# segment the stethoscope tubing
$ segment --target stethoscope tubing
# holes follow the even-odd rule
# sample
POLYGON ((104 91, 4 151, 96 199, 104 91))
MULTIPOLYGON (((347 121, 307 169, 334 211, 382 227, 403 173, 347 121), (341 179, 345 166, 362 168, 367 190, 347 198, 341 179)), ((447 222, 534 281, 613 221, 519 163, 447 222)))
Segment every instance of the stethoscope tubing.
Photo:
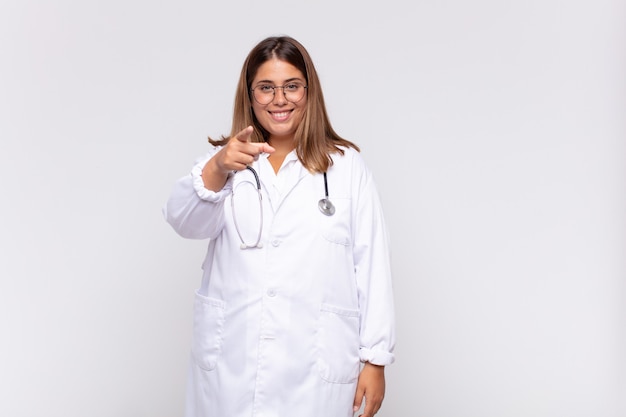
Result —
POLYGON ((234 204, 235 188, 233 188, 231 199, 231 207, 233 220, 235 227, 237 233, 241 243, 240 246, 241 249, 256 248, 262 248, 261 238, 263 229, 263 208, 261 186, 258 174, 255 169, 250 166, 246 166, 246 170, 247 169, 252 172, 255 178, 256 185, 259 203, 259 207, 260 223, 259 230, 255 244, 250 244, 246 243, 243 237, 236 218, 234 204))
MULTIPOLYGON (((235 186, 233 189, 231 199, 231 207, 233 220, 235 228, 241 243, 240 246, 241 249, 257 248, 261 248, 262 246, 261 240, 263 228, 263 207, 261 187, 259 176, 255 169, 250 166, 246 166, 246 169, 250 171, 254 176, 259 202, 260 226, 256 241, 254 244, 248 244, 244 240, 236 218, 234 205, 235 195, 235 186)), ((325 197, 319 200, 318 207, 322 214, 328 216, 332 216, 335 212, 335 208, 329 197, 327 174, 326 172, 323 173, 324 183, 325 197)))

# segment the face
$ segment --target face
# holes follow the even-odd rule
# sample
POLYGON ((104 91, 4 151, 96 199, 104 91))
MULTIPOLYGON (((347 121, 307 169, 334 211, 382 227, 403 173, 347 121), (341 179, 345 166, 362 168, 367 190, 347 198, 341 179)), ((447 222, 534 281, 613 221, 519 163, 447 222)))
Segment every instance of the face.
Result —
POLYGON ((289 87, 273 89, 273 97, 271 87, 282 87, 288 85, 302 88, 306 83, 304 75, 294 66, 287 62, 274 58, 264 63, 259 67, 250 87, 255 90, 255 94, 260 95, 264 89, 266 97, 267 104, 261 104, 252 97, 252 108, 257 119, 270 136, 269 143, 286 140, 292 141, 296 130, 303 118, 307 101, 307 93, 305 88, 303 97, 296 102, 288 100, 292 100, 299 95, 289 91, 289 87), (284 90, 288 90, 286 96, 284 90))

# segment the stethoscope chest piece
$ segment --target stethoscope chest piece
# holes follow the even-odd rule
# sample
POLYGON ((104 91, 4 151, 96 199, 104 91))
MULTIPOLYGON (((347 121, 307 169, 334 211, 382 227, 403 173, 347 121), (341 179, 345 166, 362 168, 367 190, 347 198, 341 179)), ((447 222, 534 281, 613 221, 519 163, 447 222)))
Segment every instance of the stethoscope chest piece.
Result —
POLYGON ((318 205, 319 208, 322 213, 327 216, 332 216, 335 212, 335 208, 331 201, 327 198, 323 198, 319 200, 318 205))
POLYGON ((322 213, 327 216, 332 216, 335 212, 335 208, 329 198, 328 186, 327 175, 325 171, 323 174, 324 179, 325 197, 319 200, 318 205, 319 208, 322 213))

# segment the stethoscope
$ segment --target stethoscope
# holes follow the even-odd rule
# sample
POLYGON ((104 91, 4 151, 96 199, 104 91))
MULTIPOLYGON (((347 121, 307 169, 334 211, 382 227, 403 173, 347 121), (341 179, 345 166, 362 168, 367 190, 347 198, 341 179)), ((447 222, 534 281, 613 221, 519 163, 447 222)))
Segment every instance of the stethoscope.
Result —
MULTIPOLYGON (((258 195, 260 222, 259 231, 255 243, 253 244, 246 243, 243 237, 238 224, 235 213, 234 201, 236 185, 233 189, 231 199, 231 207, 232 215, 236 231, 241 242, 240 249, 258 248, 262 248, 261 238, 263 227, 263 210, 261 186, 258 174, 255 169, 250 166, 246 166, 247 170, 251 171, 254 176, 256 185, 256 190, 258 195)), ((318 207, 321 213, 327 216, 332 216, 335 212, 335 208, 329 197, 327 174, 325 171, 323 174, 325 195, 318 203, 318 207)))

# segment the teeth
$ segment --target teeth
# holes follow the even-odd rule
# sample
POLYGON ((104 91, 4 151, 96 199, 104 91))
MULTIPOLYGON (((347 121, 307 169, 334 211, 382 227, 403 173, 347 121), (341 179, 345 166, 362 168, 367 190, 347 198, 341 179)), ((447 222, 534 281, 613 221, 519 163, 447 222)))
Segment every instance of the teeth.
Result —
POLYGON ((287 115, 290 113, 288 112, 283 112, 279 113, 273 113, 274 117, 280 118, 287 117, 287 115))

